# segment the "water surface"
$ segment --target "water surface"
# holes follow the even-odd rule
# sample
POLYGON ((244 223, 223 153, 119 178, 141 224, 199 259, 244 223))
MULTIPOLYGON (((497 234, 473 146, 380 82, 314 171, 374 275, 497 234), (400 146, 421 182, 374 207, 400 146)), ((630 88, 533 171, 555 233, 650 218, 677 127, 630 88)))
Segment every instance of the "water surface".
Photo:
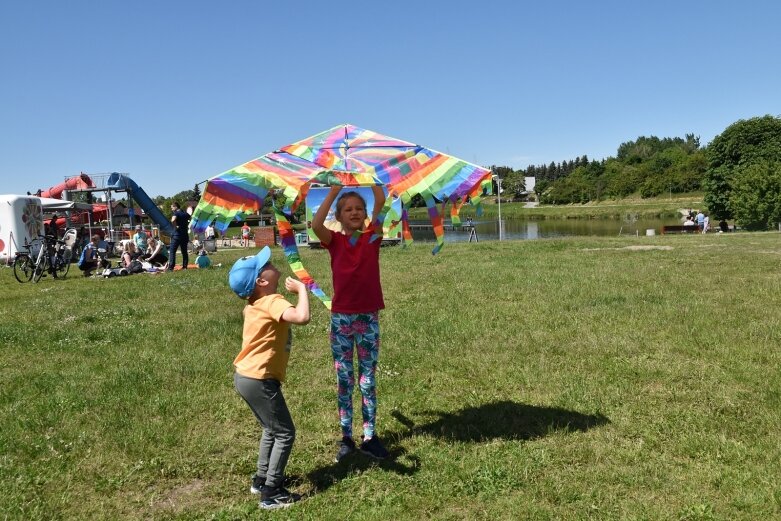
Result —
MULTIPOLYGON (((633 220, 603 219, 549 219, 545 220, 505 219, 502 224, 503 229, 502 238, 506 240, 518 240, 580 236, 646 235, 647 230, 653 230, 657 236, 661 233, 662 226, 682 224, 679 218, 650 218, 633 220)), ((478 240, 499 240, 499 224, 497 220, 487 221, 476 220, 474 226, 478 240)), ((426 226, 430 224, 426 221, 411 221, 413 238, 420 241, 435 241, 434 232, 430 227, 422 228, 416 227, 421 225, 426 226)), ((445 242, 464 242, 470 239, 471 231, 467 229, 457 230, 450 228, 450 223, 446 220, 445 242)))

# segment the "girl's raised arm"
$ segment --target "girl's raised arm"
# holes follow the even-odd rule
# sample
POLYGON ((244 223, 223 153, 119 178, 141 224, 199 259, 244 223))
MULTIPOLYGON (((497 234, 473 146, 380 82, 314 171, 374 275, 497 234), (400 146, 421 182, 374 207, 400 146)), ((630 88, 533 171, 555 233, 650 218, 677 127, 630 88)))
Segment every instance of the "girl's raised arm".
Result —
POLYGON ((325 219, 331 206, 336 198, 342 187, 340 186, 332 186, 313 217, 312 224, 312 229, 317 237, 319 238, 322 244, 326 245, 330 244, 331 236, 331 232, 324 225, 325 219))

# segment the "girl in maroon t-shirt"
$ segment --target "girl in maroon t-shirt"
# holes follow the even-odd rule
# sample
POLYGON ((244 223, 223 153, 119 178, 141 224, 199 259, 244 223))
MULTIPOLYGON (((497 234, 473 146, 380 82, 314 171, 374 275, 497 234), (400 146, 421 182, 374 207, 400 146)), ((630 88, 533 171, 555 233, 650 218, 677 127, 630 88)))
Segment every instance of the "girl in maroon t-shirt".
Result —
MULTIPOLYGON (((331 231, 324 225, 326 216, 342 187, 336 186, 329 191, 313 218, 312 229, 331 256, 334 293, 331 312, 330 338, 337 378, 337 395, 342 439, 336 457, 337 462, 356 449, 352 434, 352 397, 354 385, 353 354, 357 350, 360 376, 359 385, 362 397, 363 437, 360 450, 369 456, 380 459, 389 456, 375 432, 377 398, 375 378, 380 342, 378 312, 384 308, 379 267, 379 251, 381 240, 371 240, 377 223, 366 226, 367 213, 365 200, 356 191, 345 192, 337 201, 335 217, 342 227, 342 232, 331 231), (358 238, 354 245, 349 242, 354 235, 358 238)), ((383 187, 374 186, 374 206, 372 217, 376 217, 386 201, 383 187)))

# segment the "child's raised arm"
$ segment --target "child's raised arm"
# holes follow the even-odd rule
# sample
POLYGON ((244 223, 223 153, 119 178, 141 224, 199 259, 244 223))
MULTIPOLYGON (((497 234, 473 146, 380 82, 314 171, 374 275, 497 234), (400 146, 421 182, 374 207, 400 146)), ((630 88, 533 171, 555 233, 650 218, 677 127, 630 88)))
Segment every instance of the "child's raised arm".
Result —
POLYGON ((314 216, 312 222, 312 229, 317 237, 319 238, 322 244, 326 245, 330 244, 331 237, 330 230, 327 229, 324 224, 325 220, 331 206, 336 198, 342 187, 340 186, 332 186, 314 216))
POLYGON ((285 281, 285 288, 289 291, 297 293, 298 298, 296 306, 286 309, 282 315, 283 320, 292 324, 303 325, 308 323, 310 319, 310 313, 308 296, 306 286, 301 282, 288 276, 285 281))

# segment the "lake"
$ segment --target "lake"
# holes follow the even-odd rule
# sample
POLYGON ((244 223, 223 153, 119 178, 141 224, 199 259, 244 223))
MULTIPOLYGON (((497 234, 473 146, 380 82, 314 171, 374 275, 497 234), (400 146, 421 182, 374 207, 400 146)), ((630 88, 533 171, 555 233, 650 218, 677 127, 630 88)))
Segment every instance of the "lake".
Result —
MULTIPOLYGON (((623 220, 615 219, 551 219, 543 220, 503 219, 503 240, 519 240, 564 237, 569 236, 604 236, 633 235, 646 235, 646 230, 653 229, 657 235, 661 233, 662 226, 682 224, 679 218, 623 220)), ((483 221, 473 221, 478 240, 499 240, 499 228, 497 220, 483 221)), ((430 242, 436 239, 428 221, 411 220, 413 238, 417 241, 430 242)), ((467 230, 456 230, 449 228, 449 221, 446 221, 445 242, 468 242, 471 232, 467 230)))

